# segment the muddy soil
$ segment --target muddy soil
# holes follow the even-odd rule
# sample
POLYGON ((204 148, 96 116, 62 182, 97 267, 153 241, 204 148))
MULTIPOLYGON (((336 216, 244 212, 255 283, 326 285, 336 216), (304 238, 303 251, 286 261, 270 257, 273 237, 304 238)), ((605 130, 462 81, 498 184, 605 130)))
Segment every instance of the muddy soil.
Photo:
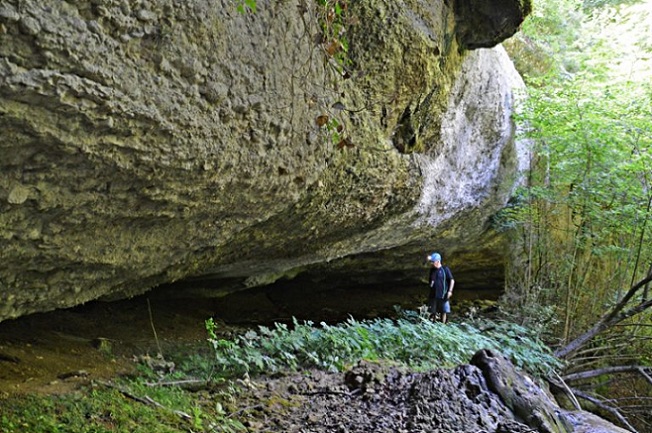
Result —
POLYGON ((506 394, 497 393, 482 365, 477 353, 471 363, 454 368, 417 373, 383 363, 362 361, 348 371, 341 373, 330 373, 314 370, 293 374, 239 381, 242 390, 237 399, 237 404, 228 409, 230 418, 240 420, 251 432, 324 433, 502 433, 629 433, 624 430, 588 412, 562 410, 542 389, 534 387, 528 378, 520 375, 507 360, 503 365, 507 370, 496 369, 499 383, 510 383, 506 394), (506 401, 514 403, 508 407, 506 401))

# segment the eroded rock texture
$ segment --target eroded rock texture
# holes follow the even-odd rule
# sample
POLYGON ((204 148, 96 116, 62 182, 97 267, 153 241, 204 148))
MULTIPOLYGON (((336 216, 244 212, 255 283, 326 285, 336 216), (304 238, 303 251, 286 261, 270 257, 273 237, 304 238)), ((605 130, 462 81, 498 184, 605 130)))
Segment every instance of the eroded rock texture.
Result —
POLYGON ((526 375, 501 354, 487 350, 480 350, 473 358, 470 364, 420 373, 406 371, 377 362, 362 361, 344 373, 327 373, 316 371, 276 378, 264 378, 256 381, 238 397, 238 407, 232 408, 235 417, 245 424, 262 431, 274 431, 310 433, 343 431, 350 432, 362 432, 507 433, 626 433, 623 429, 584 411, 568 411, 560 408, 541 385, 526 375), (515 386, 503 386, 496 383, 515 386))
MULTIPOLYGON (((467 287, 487 287, 501 280, 500 239, 487 230, 487 219, 504 204, 511 191, 524 153, 516 146, 510 116, 520 80, 502 48, 466 52, 465 47, 490 46, 516 31, 520 18, 514 18, 486 43, 471 43, 459 11, 449 1, 377 0, 354 2, 337 18, 344 31, 323 35, 324 21, 333 19, 311 0, 259 1, 256 13, 238 13, 232 0, 2 0, 0 12, 0 319, 79 304, 92 299, 129 296, 159 285, 193 277, 213 294, 257 286, 299 274, 320 277, 326 272, 356 284, 421 279, 424 253, 434 249, 442 251, 467 287), (343 57, 331 49, 332 38, 341 43, 345 34, 349 50, 343 57), (375 271, 382 259, 383 275, 375 271)), ((524 9, 517 1, 499 2, 504 13, 522 15, 524 9)))

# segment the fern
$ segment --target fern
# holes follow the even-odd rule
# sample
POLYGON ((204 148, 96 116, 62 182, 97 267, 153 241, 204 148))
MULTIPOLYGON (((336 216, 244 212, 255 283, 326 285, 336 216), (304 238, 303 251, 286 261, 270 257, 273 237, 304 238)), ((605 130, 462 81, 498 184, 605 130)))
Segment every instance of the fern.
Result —
POLYGON ((209 330, 209 342, 214 350, 216 367, 223 377, 260 374, 307 368, 318 368, 330 371, 340 371, 362 359, 373 360, 383 359, 420 371, 439 368, 448 368, 467 362, 479 349, 488 348, 500 351, 518 366, 537 376, 545 376, 552 370, 560 367, 560 363, 546 346, 529 330, 521 326, 505 322, 479 321, 446 325, 431 322, 423 317, 410 313, 398 319, 381 319, 358 321, 351 318, 340 325, 330 325, 323 323, 317 326, 310 322, 300 323, 295 319, 291 328, 284 324, 275 324, 272 328, 260 327, 258 331, 250 331, 233 341, 215 338, 214 324, 207 322, 209 330))

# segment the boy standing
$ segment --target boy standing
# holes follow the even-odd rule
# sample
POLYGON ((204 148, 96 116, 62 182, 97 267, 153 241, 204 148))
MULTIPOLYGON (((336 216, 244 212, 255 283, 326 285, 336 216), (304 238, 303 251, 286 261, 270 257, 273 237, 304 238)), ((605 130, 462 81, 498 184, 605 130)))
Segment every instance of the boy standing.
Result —
POLYGON ((447 323, 447 315, 451 312, 449 300, 452 297, 455 281, 449 268, 442 265, 440 253, 433 253, 427 257, 431 265, 429 280, 429 284, 430 290, 428 302, 429 310, 435 319, 439 313, 442 323, 447 323))

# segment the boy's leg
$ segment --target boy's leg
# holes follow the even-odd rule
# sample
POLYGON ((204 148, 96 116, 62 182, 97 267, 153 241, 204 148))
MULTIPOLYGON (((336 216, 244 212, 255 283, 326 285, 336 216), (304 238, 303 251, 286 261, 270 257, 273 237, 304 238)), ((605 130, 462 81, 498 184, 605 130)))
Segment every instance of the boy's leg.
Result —
POLYGON ((435 308, 436 314, 434 322, 435 321, 445 321, 445 312, 443 302, 444 301, 440 299, 436 299, 435 304, 435 308))
POLYGON ((449 312, 450 314, 450 304, 448 300, 446 299, 447 300, 442 300, 441 310, 442 314, 442 323, 447 323, 447 316, 449 312))

